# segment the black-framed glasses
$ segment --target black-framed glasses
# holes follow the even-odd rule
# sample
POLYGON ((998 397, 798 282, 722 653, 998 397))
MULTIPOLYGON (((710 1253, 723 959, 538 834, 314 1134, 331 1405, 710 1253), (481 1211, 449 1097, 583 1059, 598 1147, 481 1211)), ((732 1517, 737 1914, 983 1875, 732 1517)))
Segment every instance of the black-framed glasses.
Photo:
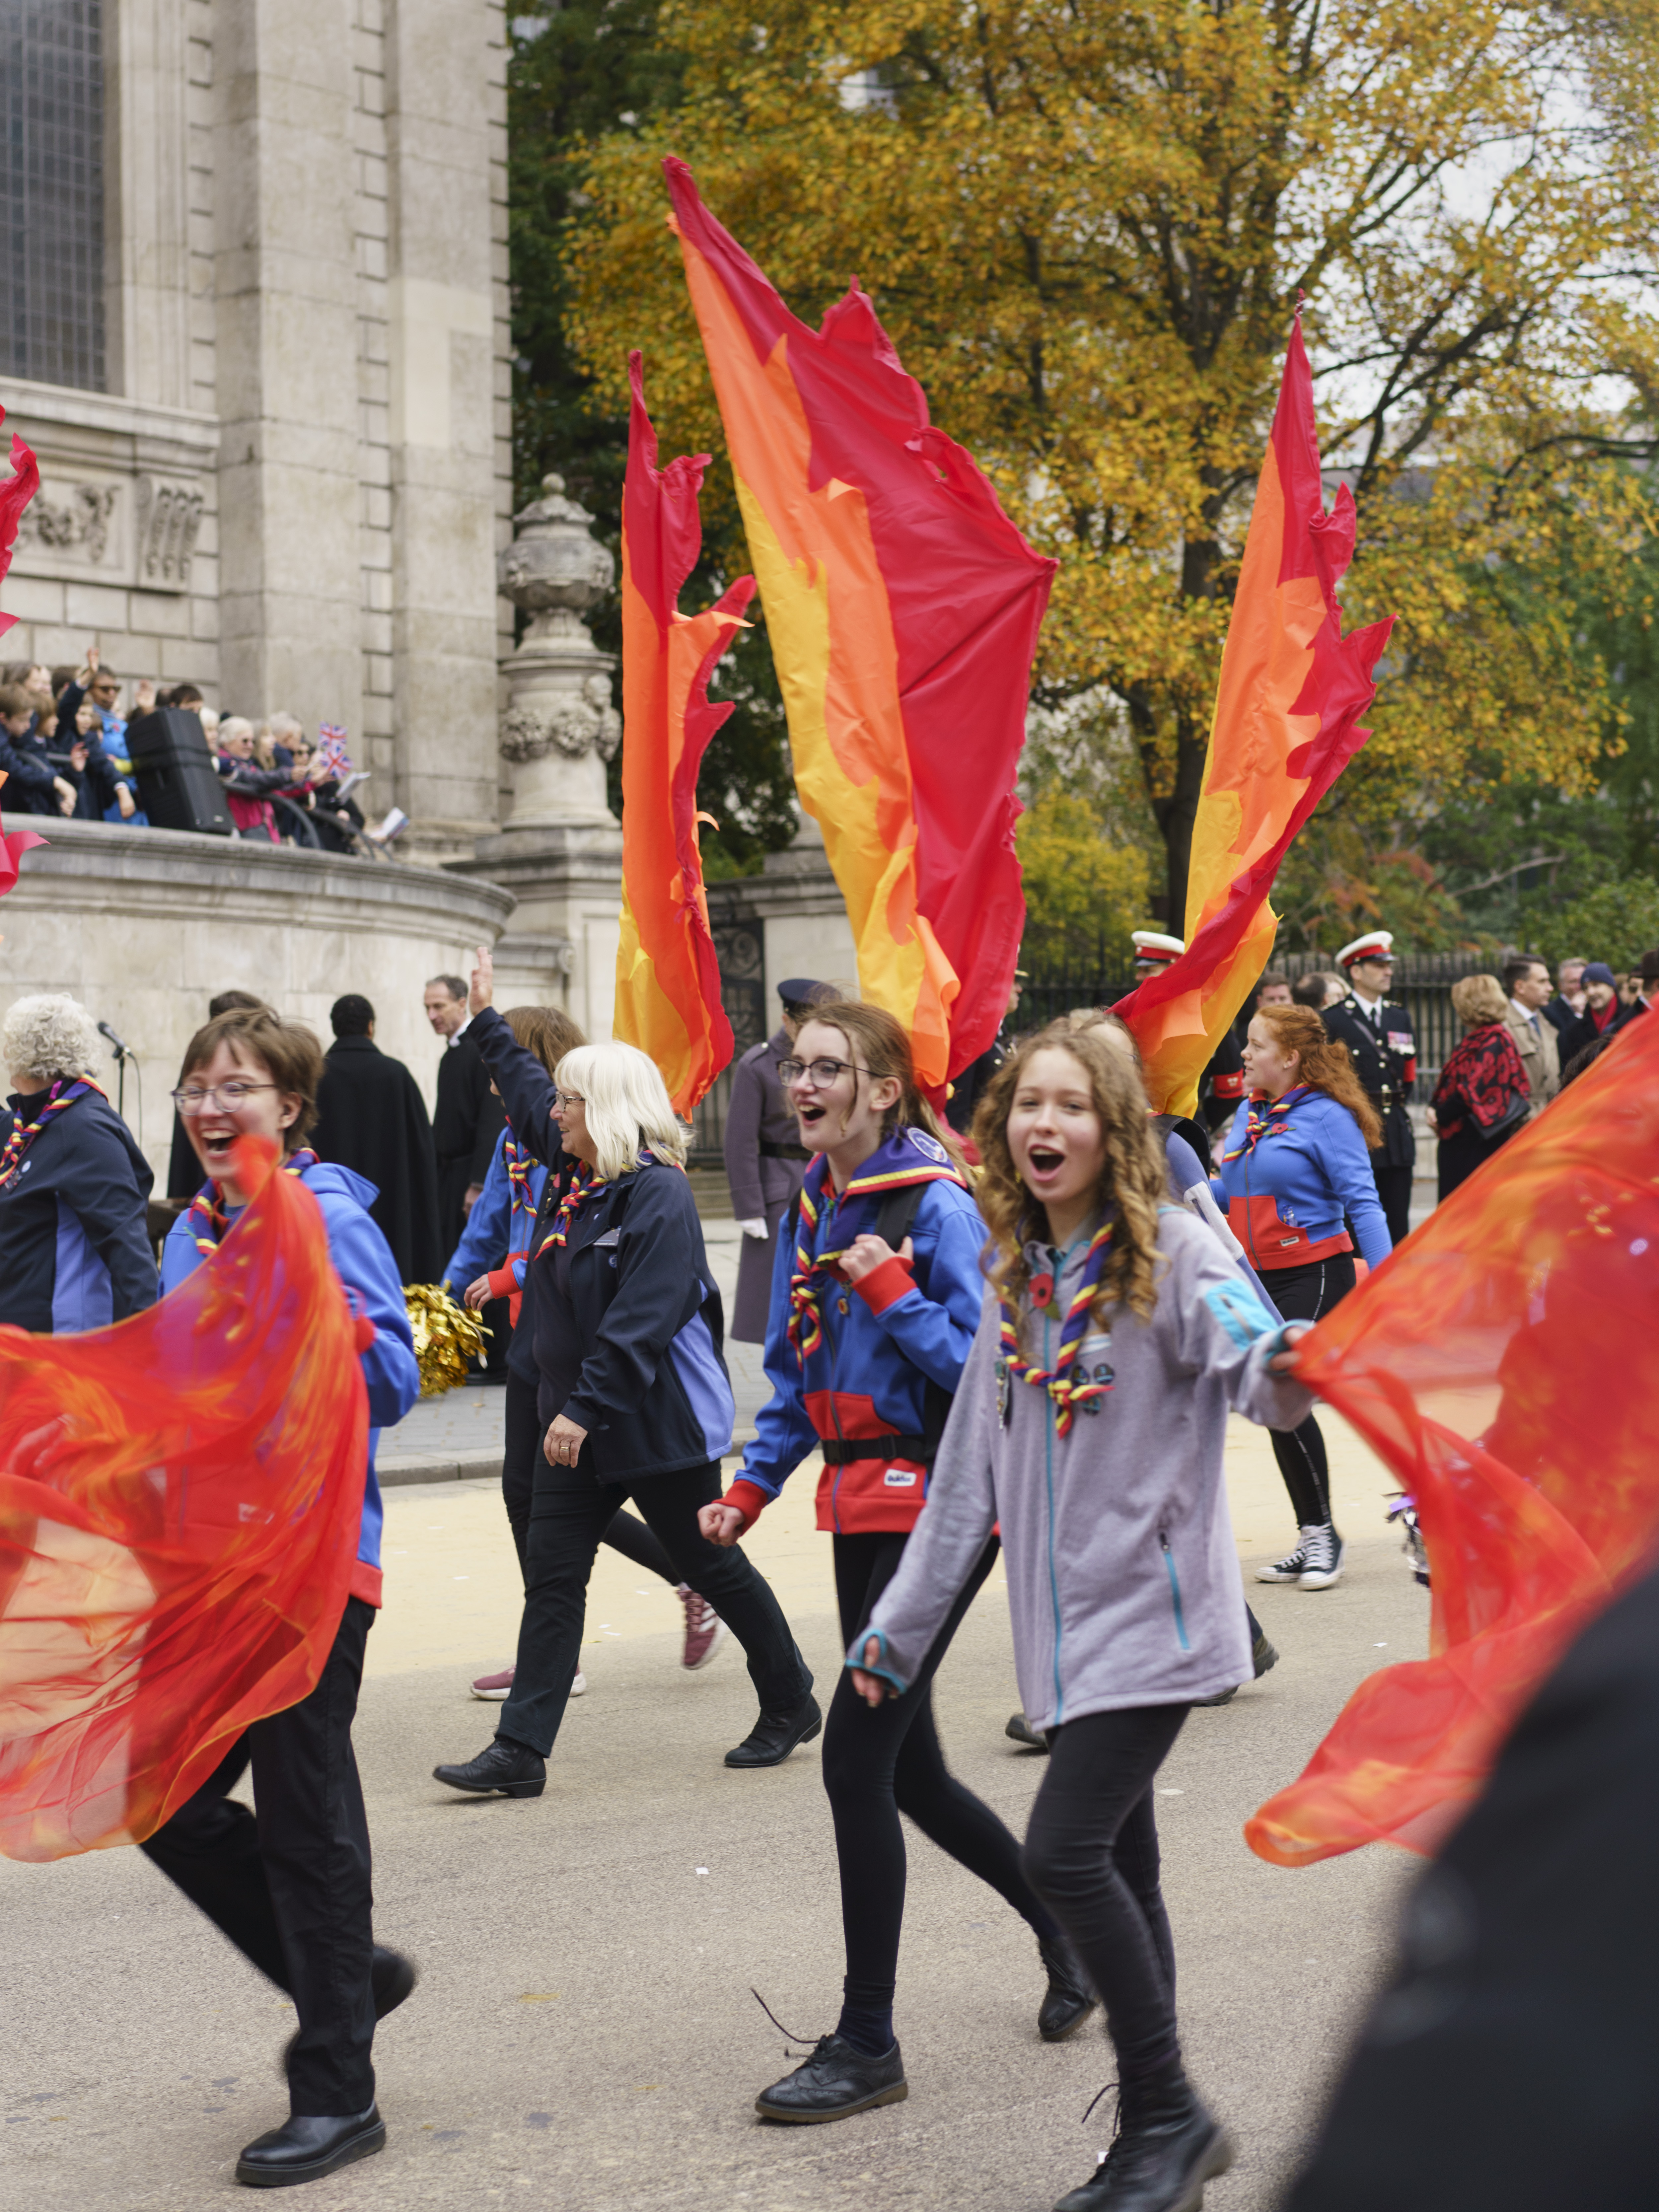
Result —
POLYGON ((195 1116, 211 1109, 216 1104, 228 1113, 236 1113, 252 1094, 276 1088, 272 1083, 251 1083, 234 1079, 218 1085, 191 1086, 173 1091, 171 1095, 179 1112, 184 1116, 195 1116))
POLYGON ((796 1059, 786 1059, 779 1062, 779 1076, 782 1085, 792 1086, 804 1080, 810 1082, 814 1088, 821 1089, 831 1086, 842 1072, 850 1072, 856 1076, 869 1073, 854 1064, 829 1058, 820 1058, 806 1063, 796 1059))

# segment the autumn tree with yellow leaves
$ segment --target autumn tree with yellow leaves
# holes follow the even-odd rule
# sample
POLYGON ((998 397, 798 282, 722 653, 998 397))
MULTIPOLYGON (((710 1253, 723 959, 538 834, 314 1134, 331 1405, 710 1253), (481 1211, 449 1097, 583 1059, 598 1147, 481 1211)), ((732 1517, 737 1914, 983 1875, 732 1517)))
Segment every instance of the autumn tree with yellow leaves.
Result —
MULTIPOLYGON (((1528 580, 1566 568, 1615 602, 1629 550, 1650 524, 1641 473, 1659 367, 1647 279, 1656 231, 1654 104, 1659 26, 1652 0, 1581 7, 1443 0, 1217 1, 757 0, 738 10, 668 0, 657 36, 678 58, 676 103, 591 137, 564 247, 572 336, 602 398, 620 398, 627 348, 640 343, 665 450, 721 449, 720 426, 665 216, 659 161, 672 150, 691 163, 705 199, 803 316, 815 319, 856 274, 945 429, 975 452, 1027 535, 1062 563, 1036 672, 1039 699, 1129 738, 1167 851, 1168 911, 1180 926, 1189 838, 1231 593, 1291 313, 1303 293, 1328 466, 1346 472, 1359 507, 1360 550, 1346 591, 1351 621, 1400 614, 1364 768, 1373 787, 1430 797, 1482 777, 1545 776, 1571 789, 1587 777, 1606 733, 1607 672, 1564 607, 1528 580)), ((710 544, 733 570, 743 562, 734 501, 715 479, 710 544)))

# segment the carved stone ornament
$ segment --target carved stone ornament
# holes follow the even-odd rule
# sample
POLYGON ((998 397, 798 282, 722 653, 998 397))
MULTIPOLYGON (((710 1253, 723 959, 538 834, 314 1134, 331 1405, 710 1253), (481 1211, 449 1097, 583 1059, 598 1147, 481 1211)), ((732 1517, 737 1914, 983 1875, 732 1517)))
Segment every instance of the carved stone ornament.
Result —
POLYGON ((575 501, 564 496, 563 478, 555 474, 543 478, 543 495, 514 517, 519 534, 498 556, 498 589, 515 605, 533 617, 559 611, 580 616, 603 599, 611 587, 615 569, 613 556, 588 533, 593 518, 575 501))
POLYGON ((204 504, 204 491, 192 486, 142 477, 137 484, 139 582, 158 588, 185 588, 189 583, 191 559, 199 529, 204 504))
POLYGON ((514 702, 503 720, 500 750, 508 761, 525 762, 542 758, 552 749, 576 759, 592 750, 607 763, 615 754, 621 738, 621 716, 611 703, 609 678, 595 674, 585 679, 579 693, 547 695, 514 702))
POLYGON ((20 552, 33 547, 45 551, 77 555, 94 566, 101 562, 108 548, 111 521, 121 487, 118 484, 76 483, 68 487, 63 504, 54 504, 40 493, 24 510, 17 536, 20 552))

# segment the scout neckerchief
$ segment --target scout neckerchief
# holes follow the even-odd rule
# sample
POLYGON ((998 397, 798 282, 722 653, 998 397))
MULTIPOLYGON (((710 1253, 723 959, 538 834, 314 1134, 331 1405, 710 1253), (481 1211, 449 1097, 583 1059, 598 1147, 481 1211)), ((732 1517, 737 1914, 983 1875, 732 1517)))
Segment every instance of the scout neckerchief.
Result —
MULTIPOLYGON (((573 1218, 588 1197, 597 1190, 609 1187, 592 1167, 586 1164, 580 1166, 572 1182, 560 1201, 550 1231, 538 1248, 535 1257, 538 1259, 551 1248, 565 1248, 573 1218)), ((636 1156, 635 1166, 641 1169, 650 1165, 672 1165, 684 1174, 684 1170, 678 1162, 662 1162, 647 1148, 642 1148, 636 1156)))
POLYGON ((509 1135, 503 1144, 503 1158, 510 1189, 510 1216, 528 1213, 533 1218, 538 1207, 531 1188, 532 1161, 527 1154, 521 1154, 514 1140, 509 1135))
POLYGON ((1310 1086, 1300 1084, 1286 1091, 1279 1100, 1269 1103, 1259 1093, 1249 1099, 1245 1130, 1240 1143, 1223 1153, 1224 1164, 1231 1162, 1254 1151, 1261 1138, 1285 1133, 1289 1115, 1297 1105, 1311 1095, 1310 1086))
MULTIPOLYGON (((1112 1383, 1073 1375, 1079 1347, 1088 1328, 1091 1305, 1103 1273, 1113 1234, 1113 1224, 1108 1220, 1095 1231, 1086 1252, 1079 1285, 1072 1299, 1063 1321, 1059 1350, 1052 1369, 1039 1369, 1020 1350, 1017 1316, 1006 1297, 1000 1300, 1000 1364, 1004 1376, 1015 1377, 1035 1388, 1046 1389, 1054 1407, 1057 1434, 1063 1437, 1069 1433, 1076 1407, 1103 1397, 1112 1383)), ((1033 1305, 1046 1305, 1054 1295, 1054 1276, 1041 1274, 1031 1279, 1030 1291, 1033 1305)))
POLYGON ((24 1155, 51 1118, 71 1107, 78 1099, 90 1091, 107 1099, 100 1085, 85 1077, 71 1079, 59 1078, 52 1085, 45 1102, 33 1121, 25 1125, 20 1115, 14 1120, 12 1131, 0 1156, 0 1191, 8 1188, 17 1177, 24 1155))
MULTIPOLYGON (((228 1216, 221 1204, 218 1186, 210 1182, 191 1200, 185 1214, 198 1252, 209 1257, 215 1252, 229 1225, 228 1216)), ((318 1155, 310 1148, 301 1148, 283 1162, 281 1172, 298 1176, 318 1161, 318 1155)))
POLYGON ((819 1349, 823 1340, 819 1276, 832 1270, 859 1235, 875 1229, 883 1199, 892 1190, 921 1182, 948 1181, 966 1188, 944 1146, 924 1131, 904 1127, 884 1142, 838 1194, 830 1182, 828 1159, 820 1153, 807 1169, 799 1200, 794 1268, 790 1279, 787 1337, 802 1364, 819 1349), (826 1249, 813 1248, 822 1222, 826 1249))

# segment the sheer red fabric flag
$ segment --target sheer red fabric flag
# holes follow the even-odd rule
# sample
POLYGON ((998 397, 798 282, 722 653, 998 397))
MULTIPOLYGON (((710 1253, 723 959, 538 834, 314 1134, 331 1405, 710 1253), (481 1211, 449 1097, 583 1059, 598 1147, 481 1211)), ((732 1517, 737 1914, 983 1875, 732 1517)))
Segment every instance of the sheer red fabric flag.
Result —
POLYGON ((1253 1850, 1279 1864, 1300 1865, 1378 1840, 1431 1850, 1480 1785, 1505 1732, 1576 1629, 1650 1559, 1659 1520, 1659 1480, 1649 1364, 1659 1285, 1659 1017, 1635 1020, 1595 1066, 1462 1187, 1302 1344, 1304 1376, 1364 1435, 1415 1498, 1432 1571, 1430 1656, 1374 1674, 1352 1696, 1301 1778, 1263 1804, 1244 1831, 1253 1850))
POLYGON ((733 1045, 708 919, 698 838, 697 778, 707 746, 734 708, 709 702, 706 688, 756 589, 752 577, 738 578, 714 607, 693 617, 678 612, 678 593, 695 566, 702 544, 698 494, 709 456, 678 457, 659 471, 657 440, 645 405, 640 352, 629 355, 630 434, 623 505, 622 601, 623 719, 623 900, 613 1033, 647 1053, 660 1067, 677 1113, 688 1115, 731 1059, 733 1045))
POLYGON ((0 1327, 0 1853, 40 1861, 144 1838, 204 1780, 248 1724, 302 1699, 319 1679, 346 1602, 357 1545, 368 1426, 360 1332, 331 1263, 322 1215, 301 1181, 269 1171, 275 1153, 246 1139, 240 1156, 264 1186, 208 1262, 151 1311, 103 1330, 46 1338, 0 1327))
MULTIPOLYGON (((9 572, 23 511, 38 490, 40 478, 36 457, 21 437, 14 434, 9 453, 13 474, 0 484, 0 582, 9 572)), ((16 882, 19 857, 27 849, 48 842, 33 830, 17 830, 0 836, 0 896, 11 890, 16 882)), ((10 629, 18 618, 0 611, 0 636, 10 629)), ((0 771, 0 807, 3 807, 4 774, 0 771)), ((0 406, 0 424, 3 424, 5 410, 0 406)))
POLYGON ((1014 842, 1016 770, 1024 737, 1030 672, 1056 563, 1030 547, 971 455, 929 422, 927 399, 856 282, 814 331, 792 313, 759 267, 704 207, 684 163, 664 162, 690 294, 719 404, 784 703, 800 803, 818 822, 854 932, 862 994, 893 1014, 909 1032, 921 1083, 935 1095, 991 1045, 1006 1011, 1025 913, 1014 842))
POLYGON ((1139 1042, 1148 1091, 1158 1110, 1193 1113, 1202 1072, 1271 953, 1277 924, 1268 897, 1289 844, 1370 734, 1358 721, 1376 695, 1371 672, 1392 629, 1391 617, 1344 637, 1337 590, 1353 556, 1356 510, 1345 484, 1326 514, 1310 375, 1298 321, 1293 326, 1229 623, 1191 850, 1182 954, 1116 1006, 1139 1042))

